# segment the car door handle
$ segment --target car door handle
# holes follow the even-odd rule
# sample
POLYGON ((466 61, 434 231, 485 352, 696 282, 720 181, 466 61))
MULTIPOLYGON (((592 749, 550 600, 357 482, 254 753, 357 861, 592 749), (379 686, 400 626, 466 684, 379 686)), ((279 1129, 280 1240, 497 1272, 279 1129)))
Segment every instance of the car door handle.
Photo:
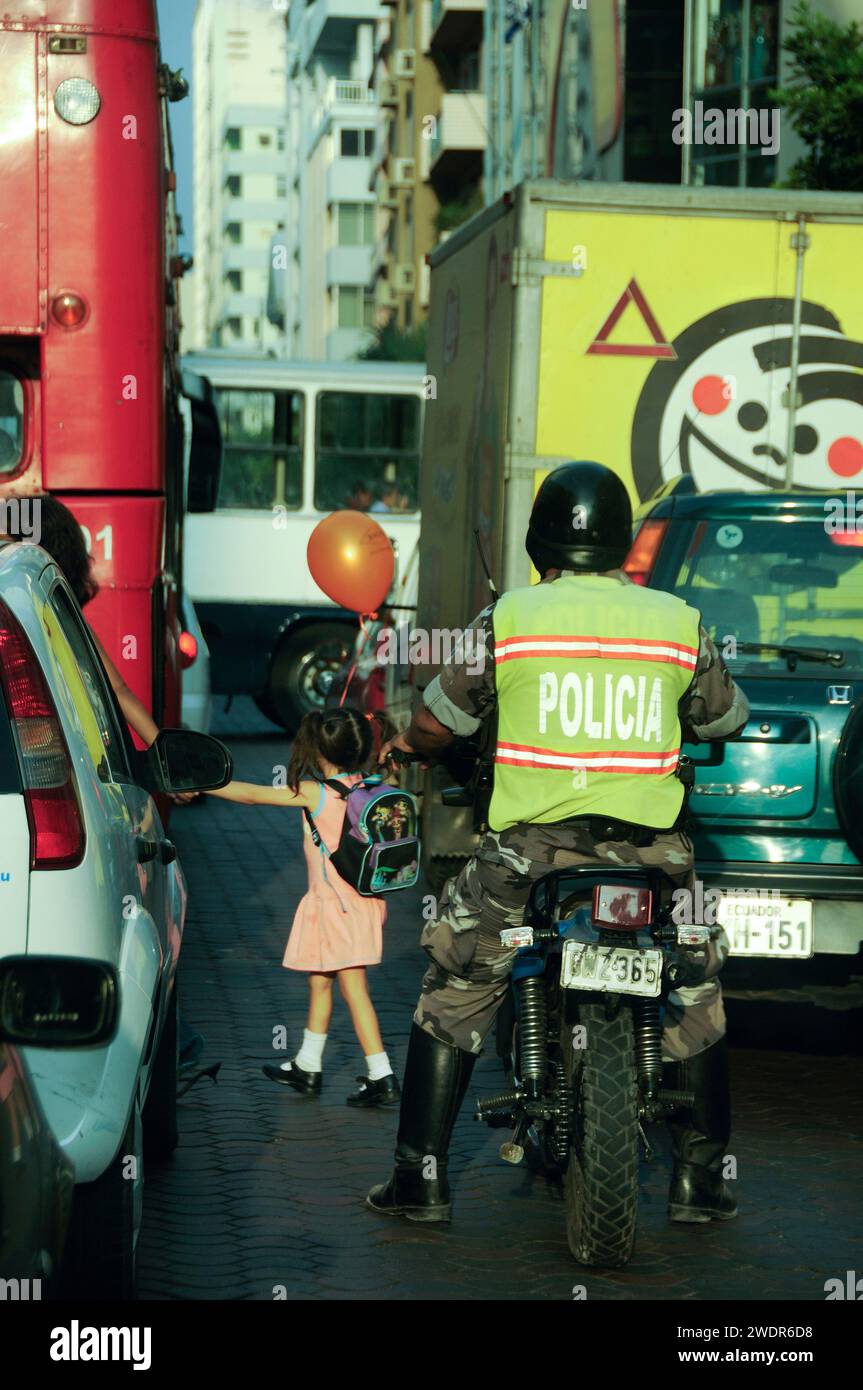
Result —
POLYGON ((177 850, 175 844, 166 838, 161 843, 159 847, 161 861, 163 865, 169 864, 175 860, 177 856, 177 850))
POLYGON ((147 863, 155 859, 160 847, 157 842, 150 841, 142 836, 136 836, 136 843, 137 859, 139 863, 147 863))

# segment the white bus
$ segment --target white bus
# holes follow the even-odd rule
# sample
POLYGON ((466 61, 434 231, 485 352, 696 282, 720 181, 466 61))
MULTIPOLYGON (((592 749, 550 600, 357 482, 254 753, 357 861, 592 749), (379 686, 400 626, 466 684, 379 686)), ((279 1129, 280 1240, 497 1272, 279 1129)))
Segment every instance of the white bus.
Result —
POLYGON ((251 694, 266 715, 292 732, 306 711, 323 704, 332 679, 352 649, 358 631, 357 616, 329 601, 308 573, 305 550, 313 528, 330 512, 351 506, 371 513, 390 537, 397 555, 392 602, 414 602, 419 530, 418 487, 425 366, 419 363, 292 362, 270 356, 214 350, 185 356, 183 366, 211 381, 222 431, 224 453, 216 511, 186 516, 184 578, 194 602, 210 652, 213 693, 251 694))

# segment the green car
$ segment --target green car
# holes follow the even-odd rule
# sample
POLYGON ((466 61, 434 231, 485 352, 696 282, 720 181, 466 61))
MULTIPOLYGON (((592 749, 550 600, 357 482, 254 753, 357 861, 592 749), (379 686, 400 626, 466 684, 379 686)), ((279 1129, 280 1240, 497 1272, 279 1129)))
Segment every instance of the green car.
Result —
POLYGON ((863 495, 857 515, 855 494, 803 490, 695 492, 691 478, 682 476, 643 507, 626 567, 634 581, 675 593, 696 608, 751 705, 750 721, 735 742, 684 745, 697 773, 691 799, 697 874, 731 940, 732 954, 725 971, 729 982, 773 989, 805 982, 841 983, 863 971, 863 495))

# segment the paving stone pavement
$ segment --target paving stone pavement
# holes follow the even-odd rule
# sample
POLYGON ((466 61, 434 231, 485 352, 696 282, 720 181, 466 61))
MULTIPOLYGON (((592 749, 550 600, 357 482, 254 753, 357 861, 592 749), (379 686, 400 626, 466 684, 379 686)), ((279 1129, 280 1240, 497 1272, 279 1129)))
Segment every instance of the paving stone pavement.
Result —
MULTIPOLYGON (((139 1297, 160 1299, 329 1300, 569 1300, 580 1285, 590 1300, 824 1300, 824 1280, 863 1268, 860 1185, 863 1124, 862 1059, 747 1050, 732 1053, 739 1220, 693 1229, 668 1226, 665 1209, 668 1157, 665 1132, 656 1130, 657 1158, 642 1165, 640 1223, 635 1257, 623 1272, 599 1272, 578 1267, 567 1253, 561 1191, 527 1169, 503 1164, 496 1151, 505 1134, 474 1123, 467 1103, 456 1126, 451 1162, 456 1216, 450 1229, 421 1228, 375 1215, 362 1206, 367 1187, 388 1176, 398 1113, 353 1111, 344 1103, 364 1065, 342 1000, 337 1000, 326 1054, 324 1094, 316 1101, 278 1090, 261 1075, 260 1066, 274 1059, 273 1028, 284 1024, 292 1051, 301 1040, 306 1004, 305 981, 279 964, 296 904, 306 884, 298 812, 234 806, 210 799, 176 811, 170 827, 190 886, 190 904, 180 968, 183 1014, 206 1036, 205 1062, 222 1061, 217 1085, 201 1081, 180 1103, 181 1143, 173 1159, 146 1174, 144 1224, 139 1246, 139 1297)), ((386 1045, 399 1076, 424 959, 417 944, 421 922, 421 892, 399 894, 390 904, 383 964, 369 975, 386 1045)), ((240 778, 264 782, 287 760, 288 743, 245 701, 227 717, 219 714, 213 730, 229 742, 240 778)), ((498 1062, 488 1054, 478 1062, 472 1095, 488 1094, 501 1086, 498 1062)))

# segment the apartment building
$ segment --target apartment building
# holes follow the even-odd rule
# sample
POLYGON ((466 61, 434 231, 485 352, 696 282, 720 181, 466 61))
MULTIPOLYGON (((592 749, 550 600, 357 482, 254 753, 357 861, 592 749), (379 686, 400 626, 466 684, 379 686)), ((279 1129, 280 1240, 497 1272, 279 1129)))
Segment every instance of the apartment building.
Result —
MULTIPOLYGON (((488 100, 488 138, 484 184, 487 203, 529 176, 689 184, 695 186, 766 186, 783 179, 804 148, 789 124, 781 122, 775 150, 696 140, 678 144, 671 137, 677 110, 691 111, 696 135, 698 110, 769 110, 770 89, 789 81, 791 62, 781 45, 791 28, 797 0, 588 0, 545 0, 542 7, 511 0, 487 0, 483 80, 488 100)), ((813 0, 813 10, 844 25, 860 15, 860 0, 813 0)))
POLYGON ((193 312, 188 317, 184 342, 187 347, 225 346, 238 348, 269 347, 278 341, 278 332, 266 316, 271 237, 287 213, 287 182, 285 172, 286 110, 285 20, 270 0, 198 0, 193 29, 195 256, 193 312))
POLYGON ((275 273, 271 287, 269 316, 283 330, 282 351, 293 358, 342 360, 352 357, 372 340, 376 308, 369 286, 376 228, 375 192, 370 185, 376 124, 375 99, 370 83, 376 27, 387 12, 378 0, 288 0, 285 17, 287 45, 287 136, 284 166, 288 192, 286 221, 272 248, 275 273))
POLYGON ((376 33, 372 77, 377 104, 377 125, 372 176, 378 209, 370 282, 377 311, 392 316, 400 328, 411 329, 423 319, 428 303, 428 270, 424 257, 434 244, 482 205, 481 188, 486 131, 485 98, 480 85, 484 0, 386 0, 387 13, 376 33))

